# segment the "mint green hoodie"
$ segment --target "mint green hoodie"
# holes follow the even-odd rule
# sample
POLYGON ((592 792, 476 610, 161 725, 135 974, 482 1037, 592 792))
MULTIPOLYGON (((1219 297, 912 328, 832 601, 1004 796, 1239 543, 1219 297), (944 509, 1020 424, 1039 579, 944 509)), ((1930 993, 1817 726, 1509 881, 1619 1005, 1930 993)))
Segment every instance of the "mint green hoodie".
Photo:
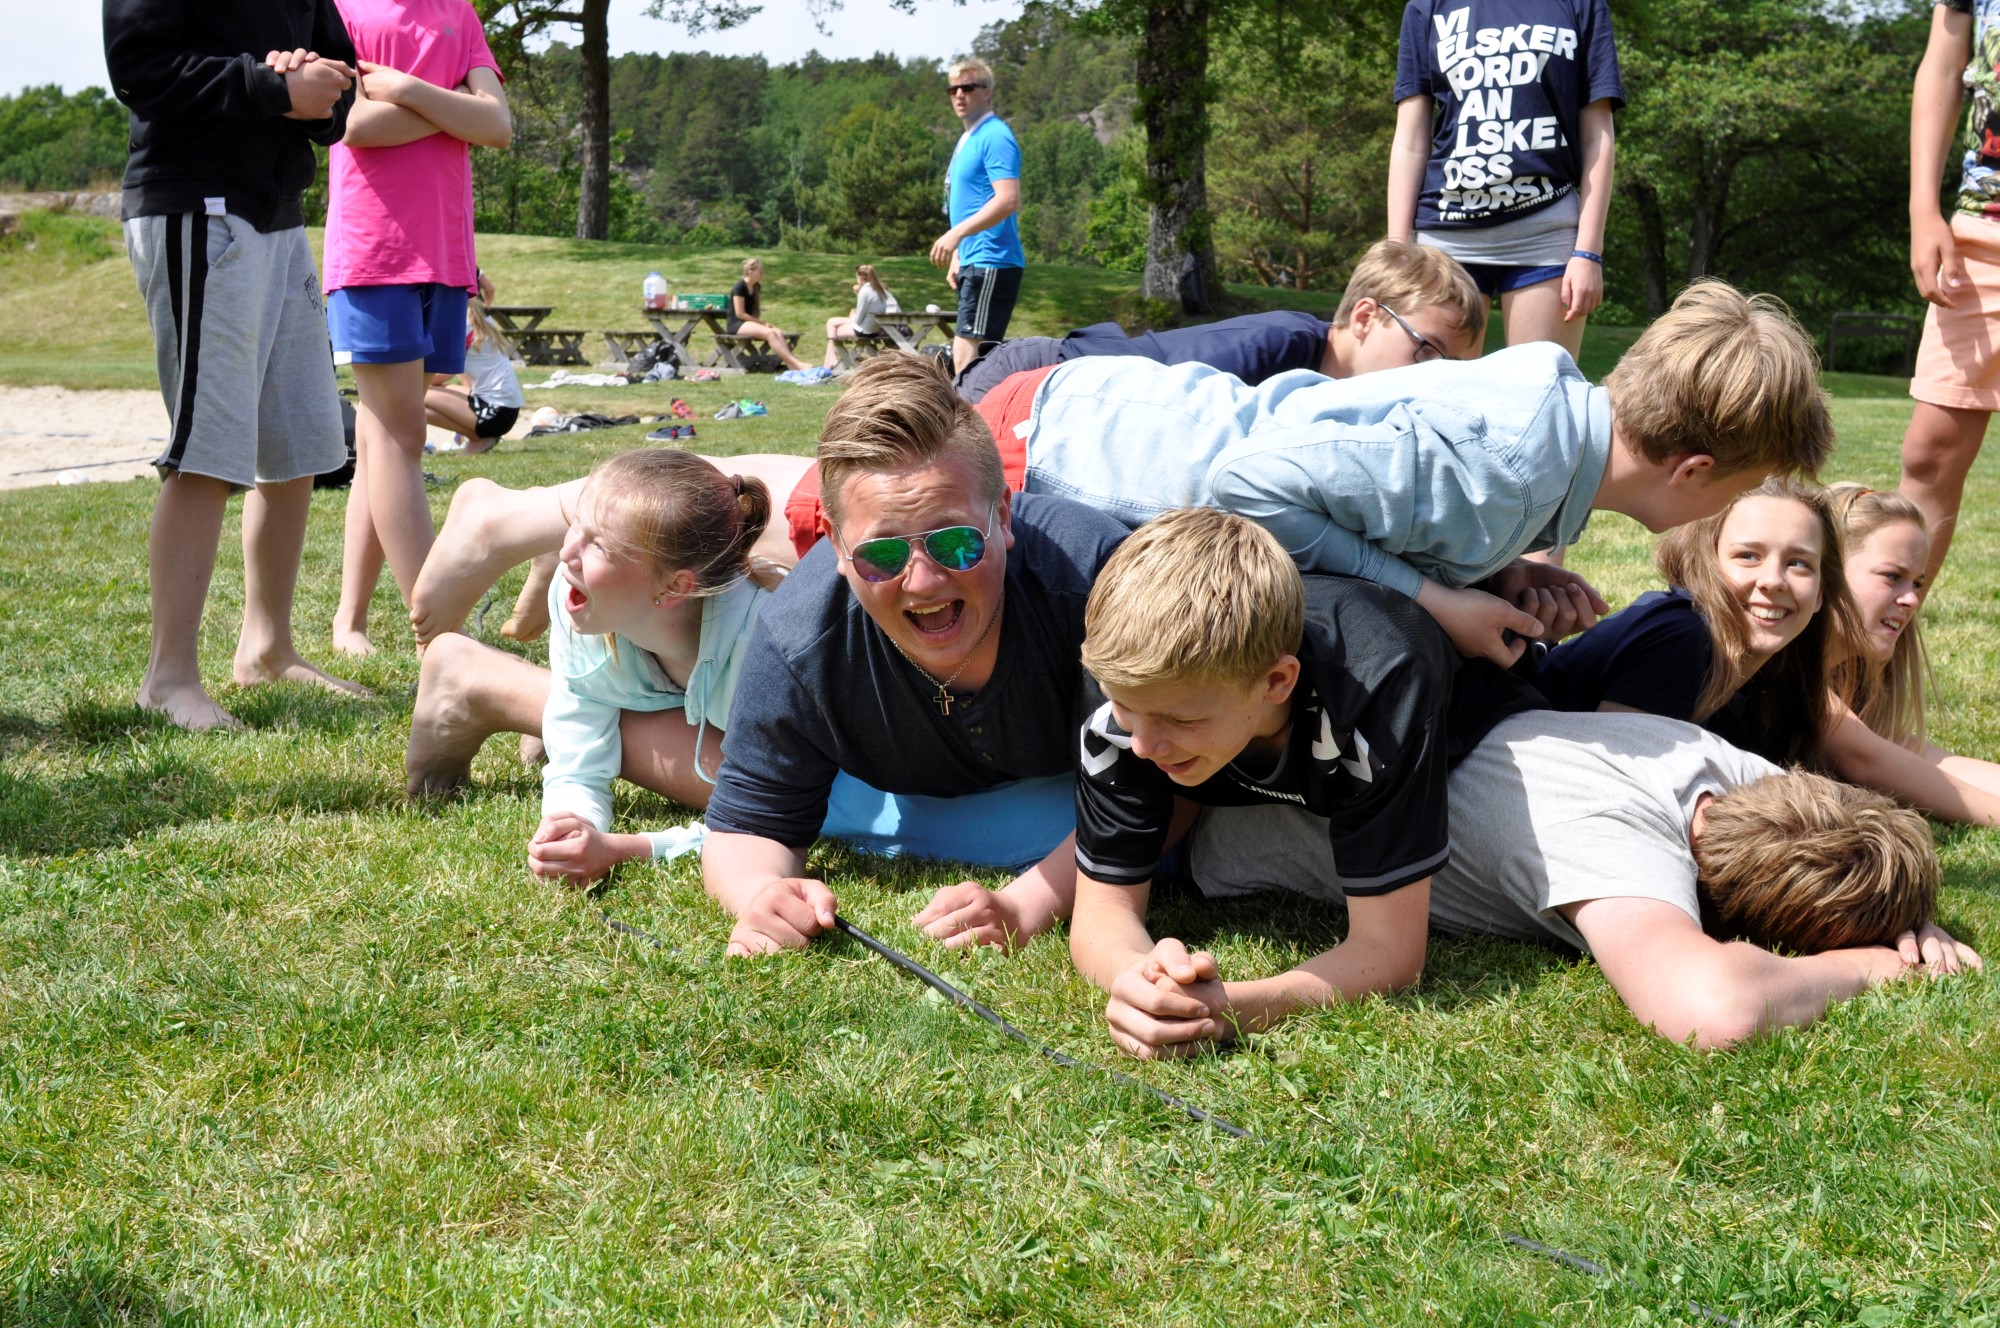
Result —
MULTIPOLYGON (((623 761, 619 719, 624 711, 655 712, 682 707, 688 723, 696 727, 696 767, 698 774, 707 728, 725 729, 749 632, 770 593, 746 578, 703 602, 697 661, 684 690, 677 686, 652 654, 616 637, 578 633, 561 603, 566 582, 558 575, 549 588, 551 685, 542 723, 547 762, 543 774, 543 815, 570 810, 603 831, 609 829, 612 808, 611 785, 623 761)), ((675 830, 647 832, 656 856, 667 855, 675 830)))

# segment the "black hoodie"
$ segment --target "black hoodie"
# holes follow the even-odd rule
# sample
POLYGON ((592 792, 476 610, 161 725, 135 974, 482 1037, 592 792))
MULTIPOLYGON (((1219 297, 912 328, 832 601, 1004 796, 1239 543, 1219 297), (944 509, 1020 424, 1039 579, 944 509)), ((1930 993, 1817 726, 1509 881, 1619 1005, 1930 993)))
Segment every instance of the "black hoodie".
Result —
POLYGON ((226 211, 267 232, 302 225, 299 196, 317 171, 310 144, 332 145, 343 135, 356 89, 345 91, 328 120, 306 121, 284 118, 292 106, 286 79, 263 63, 267 51, 303 48, 352 65, 357 56, 333 0, 103 0, 103 23, 107 64, 114 93, 131 111, 123 206, 124 218, 203 211, 217 197, 226 211))

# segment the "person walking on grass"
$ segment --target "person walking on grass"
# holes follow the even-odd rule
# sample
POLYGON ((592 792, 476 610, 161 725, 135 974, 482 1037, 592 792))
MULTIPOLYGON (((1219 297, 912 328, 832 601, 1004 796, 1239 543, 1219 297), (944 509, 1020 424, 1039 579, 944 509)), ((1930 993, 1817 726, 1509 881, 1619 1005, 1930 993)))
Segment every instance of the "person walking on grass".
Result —
POLYGON ((946 211, 953 225, 930 248, 931 263, 947 269, 947 281, 958 293, 958 318, 953 341, 954 372, 963 372, 986 345, 1003 340, 1021 285, 1025 262, 1016 216, 1020 205, 1021 152, 1010 127, 991 112, 995 79, 989 64, 969 56, 954 62, 948 76, 948 96, 965 129, 954 151, 946 179, 946 211))
POLYGON ((336 469, 345 457, 342 424, 313 261, 298 199, 315 174, 312 145, 338 142, 355 98, 355 55, 332 0, 280 7, 245 1, 197 4, 189 0, 105 0, 103 24, 107 68, 115 94, 131 111, 123 206, 126 246, 154 335, 159 380, 171 422, 168 444, 155 462, 164 482, 148 535, 152 650, 136 703, 189 730, 241 727, 202 685, 198 660, 199 630, 229 495, 242 490, 245 606, 232 670, 239 686, 293 680, 359 693, 362 689, 313 667, 294 648, 291 617, 314 475, 336 469))

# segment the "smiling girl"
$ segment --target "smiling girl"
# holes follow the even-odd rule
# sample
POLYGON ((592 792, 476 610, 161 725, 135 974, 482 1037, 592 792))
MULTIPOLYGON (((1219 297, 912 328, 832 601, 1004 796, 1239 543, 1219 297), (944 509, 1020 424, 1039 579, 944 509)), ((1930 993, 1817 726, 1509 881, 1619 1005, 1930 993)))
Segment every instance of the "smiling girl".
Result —
POLYGON ((1558 710, 1642 711, 1695 722, 1740 747, 1782 763, 1813 762, 1830 721, 1829 664, 1833 643, 1845 641, 1854 614, 1843 572, 1837 529, 1826 493, 1795 481, 1774 479, 1738 498, 1718 515, 1677 528, 1656 549, 1655 563, 1671 589, 1642 594, 1632 605, 1546 654, 1533 681, 1558 710))
POLYGON ((1847 583, 1857 610, 1857 629, 1838 649, 1832 665, 1831 725, 1824 742, 1827 760, 1843 777, 1893 794, 1941 819, 2000 825, 2000 764, 1947 753, 1925 738, 1925 693, 1929 669, 1919 623, 1932 544, 1922 511, 1907 496, 1844 483, 1828 491, 1844 544, 1847 583))

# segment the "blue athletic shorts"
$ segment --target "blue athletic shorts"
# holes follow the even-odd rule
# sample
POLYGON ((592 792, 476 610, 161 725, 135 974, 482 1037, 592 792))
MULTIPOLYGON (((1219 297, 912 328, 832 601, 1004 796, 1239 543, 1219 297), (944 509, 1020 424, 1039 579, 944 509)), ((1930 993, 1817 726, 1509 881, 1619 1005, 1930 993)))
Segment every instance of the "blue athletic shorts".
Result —
POLYGON ((960 270, 959 279, 956 335, 982 343, 1002 341, 1020 292, 1024 269, 1017 267, 965 267, 960 270))
POLYGON ((835 777, 822 834, 869 853, 955 861, 1018 872, 1047 856, 1074 830, 1075 778, 1071 773, 1017 781, 972 794, 949 798, 887 794, 845 774, 835 777))
POLYGON ((1528 267, 1471 263, 1463 265, 1482 294, 1492 297, 1562 277, 1566 270, 1566 265, 1552 265, 1528 267))
POLYGON ((464 369, 468 291, 434 282, 402 285, 348 287, 332 292, 327 299, 327 314, 336 363, 393 364, 422 359, 426 373, 458 374, 464 369))

